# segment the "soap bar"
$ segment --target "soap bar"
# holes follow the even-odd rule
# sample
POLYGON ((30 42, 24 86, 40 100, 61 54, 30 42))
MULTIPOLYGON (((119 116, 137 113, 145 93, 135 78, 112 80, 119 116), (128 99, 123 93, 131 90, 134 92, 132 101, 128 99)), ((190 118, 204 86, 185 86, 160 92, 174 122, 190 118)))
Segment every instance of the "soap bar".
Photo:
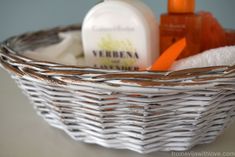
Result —
POLYGON ((224 32, 225 30, 226 37, 227 45, 235 45, 235 30, 233 29, 225 29, 224 32))
POLYGON ((214 16, 209 12, 202 11, 198 13, 202 18, 202 31, 201 48, 201 52, 203 52, 203 51, 215 48, 222 47, 227 45, 226 39, 226 35, 223 28, 214 16))

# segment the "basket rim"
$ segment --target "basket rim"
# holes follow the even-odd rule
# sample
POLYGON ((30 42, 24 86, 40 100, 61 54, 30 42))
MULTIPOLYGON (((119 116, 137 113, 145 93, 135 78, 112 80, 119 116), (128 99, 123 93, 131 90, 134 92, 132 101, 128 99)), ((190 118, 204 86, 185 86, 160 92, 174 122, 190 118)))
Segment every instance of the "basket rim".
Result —
POLYGON ((81 24, 73 24, 75 25, 64 26, 40 30, 38 31, 30 32, 8 38, 4 42, 0 43, 0 63, 4 69, 8 70, 12 73, 21 77, 33 77, 39 80, 46 80, 54 84, 63 84, 83 82, 101 83, 105 82, 112 85, 125 85, 141 87, 162 87, 190 86, 210 84, 217 84, 221 81, 234 78, 235 74, 235 66, 217 66, 198 68, 193 68, 175 71, 133 71, 111 70, 101 69, 90 67, 68 66, 56 63, 50 62, 40 61, 28 58, 20 54, 12 48, 13 45, 21 42, 25 40, 35 40, 35 36, 43 36, 52 34, 56 35, 60 32, 64 32, 74 30, 81 30, 81 24), (60 76, 60 80, 59 78, 54 76, 60 76), (76 80, 74 76, 77 76, 76 80))

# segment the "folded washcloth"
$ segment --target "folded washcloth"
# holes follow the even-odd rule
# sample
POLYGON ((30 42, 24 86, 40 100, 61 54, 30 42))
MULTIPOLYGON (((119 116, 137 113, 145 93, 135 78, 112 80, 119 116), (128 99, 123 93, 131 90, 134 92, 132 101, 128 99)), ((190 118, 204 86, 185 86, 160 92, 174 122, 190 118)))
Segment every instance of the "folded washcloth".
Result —
POLYGON ((37 49, 33 51, 29 50, 24 52, 23 55, 30 58, 38 60, 59 63, 67 65, 71 65, 84 66, 84 59, 81 41, 81 32, 79 31, 70 31, 72 32, 67 32, 59 33, 58 36, 63 40, 59 43, 55 44, 45 47, 42 47, 37 49))
POLYGON ((170 70, 179 70, 191 68, 205 67, 214 66, 220 66, 227 65, 232 66, 230 65, 235 65, 235 46, 228 46, 230 47, 225 47, 214 49, 209 50, 199 54, 186 58, 176 61, 172 66, 170 70))

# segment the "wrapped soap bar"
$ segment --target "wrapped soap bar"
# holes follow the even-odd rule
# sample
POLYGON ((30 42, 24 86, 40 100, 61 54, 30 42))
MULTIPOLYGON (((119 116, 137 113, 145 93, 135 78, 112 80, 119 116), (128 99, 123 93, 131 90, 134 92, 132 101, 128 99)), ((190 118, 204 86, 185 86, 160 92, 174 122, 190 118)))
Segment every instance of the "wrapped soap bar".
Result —
POLYGON ((225 31, 227 41, 226 39, 227 42, 227 45, 235 45, 235 30, 233 29, 227 29, 223 30, 225 31))
POLYGON ((218 21, 213 15, 212 13, 204 11, 202 11, 198 13, 202 18, 202 29, 201 48, 201 52, 211 49, 226 46, 227 44, 226 39, 226 35, 222 26, 218 21))

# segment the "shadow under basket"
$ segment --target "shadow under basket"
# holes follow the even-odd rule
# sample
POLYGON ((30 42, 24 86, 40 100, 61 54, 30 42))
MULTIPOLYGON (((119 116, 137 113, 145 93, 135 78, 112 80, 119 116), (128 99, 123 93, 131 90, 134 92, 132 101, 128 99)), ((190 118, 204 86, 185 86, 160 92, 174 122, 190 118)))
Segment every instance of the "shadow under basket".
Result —
POLYGON ((156 151, 184 151, 190 149, 197 144, 210 143, 228 126, 233 122, 235 115, 235 66, 210 67, 167 72, 133 71, 126 71, 95 69, 94 68, 69 66, 53 63, 33 60, 22 56, 19 53, 25 50, 46 46, 59 42, 58 33, 74 30, 80 30, 80 26, 74 25, 70 26, 62 27, 24 34, 20 36, 12 37, 1 44, 0 55, 1 66, 9 72, 18 85, 28 97, 39 115, 43 117, 50 125, 62 129, 75 140, 93 143, 106 147, 120 149, 127 149, 142 153, 148 153, 156 151))

